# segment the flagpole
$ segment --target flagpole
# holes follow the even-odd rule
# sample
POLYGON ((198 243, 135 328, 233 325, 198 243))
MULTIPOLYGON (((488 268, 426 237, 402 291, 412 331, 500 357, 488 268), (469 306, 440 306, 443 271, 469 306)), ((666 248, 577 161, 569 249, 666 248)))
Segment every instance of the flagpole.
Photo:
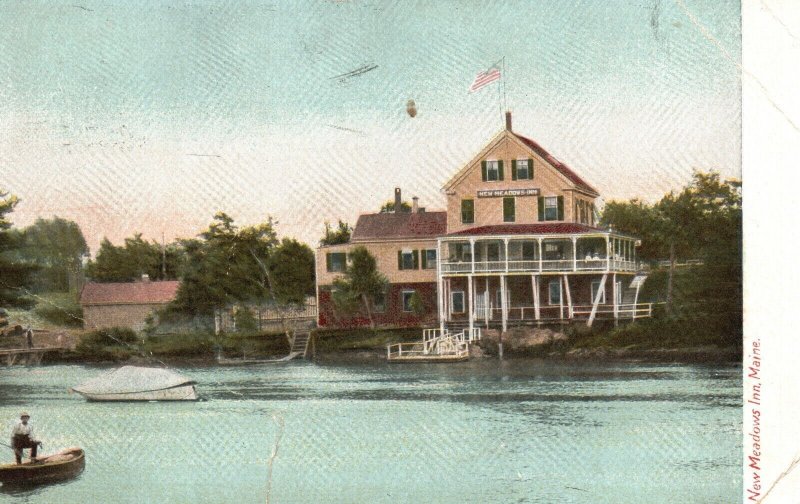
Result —
POLYGON ((503 69, 503 74, 502 78, 503 84, 503 104, 507 112, 506 87, 506 81, 505 76, 506 74, 505 57, 504 55, 502 59, 503 69))

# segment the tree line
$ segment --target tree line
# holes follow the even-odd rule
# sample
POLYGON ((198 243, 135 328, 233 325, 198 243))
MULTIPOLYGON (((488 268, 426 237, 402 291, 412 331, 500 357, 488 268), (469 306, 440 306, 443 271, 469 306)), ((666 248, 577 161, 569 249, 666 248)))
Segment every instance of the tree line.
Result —
POLYGON ((239 303, 287 305, 305 303, 306 296, 314 294, 314 253, 310 247, 292 238, 279 238, 272 218, 254 226, 238 226, 230 216, 224 213, 216 213, 207 229, 194 238, 177 240, 160 244, 153 240, 147 241, 138 232, 118 246, 104 237, 94 258, 90 258, 86 241, 77 223, 58 217, 37 220, 30 226, 19 229, 13 227, 9 218, 19 200, 8 192, 0 191, 0 307, 32 307, 36 293, 51 292, 77 292, 82 279, 98 282, 127 282, 141 280, 145 274, 151 280, 181 280, 176 299, 169 307, 169 311, 202 316, 212 314, 215 310, 239 303))

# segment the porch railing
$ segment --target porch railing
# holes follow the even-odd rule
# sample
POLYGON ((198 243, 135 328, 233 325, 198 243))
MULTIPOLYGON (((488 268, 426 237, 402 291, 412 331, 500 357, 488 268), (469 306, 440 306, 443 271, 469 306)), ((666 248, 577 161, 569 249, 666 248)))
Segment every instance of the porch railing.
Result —
MULTIPOLYGON (((519 260, 515 259, 491 261, 474 261, 474 273, 526 272, 543 272, 602 271, 618 271, 635 272, 639 269, 637 262, 633 261, 599 258, 601 259, 584 259, 574 260, 570 259, 548 260, 519 260)), ((464 262, 441 262, 440 266, 442 274, 464 274, 473 272, 473 262, 466 261, 464 262)))
MULTIPOLYGON (((592 310, 592 305, 573 305, 571 318, 569 311, 569 306, 565 303, 563 307, 559 305, 545 305, 539 307, 540 315, 539 320, 553 320, 588 319, 592 310)), ((652 317, 653 303, 642 303, 632 304, 619 304, 616 311, 619 319, 629 319, 648 318, 652 317)), ((514 306, 507 309, 507 321, 536 321, 534 306, 514 306)), ((608 315, 613 317, 614 311, 613 305, 604 304, 597 307, 596 315, 606 319, 608 315)), ((490 321, 497 322, 502 319, 502 308, 492 307, 490 321)), ((478 315, 474 318, 479 323, 484 321, 484 317, 478 315)))

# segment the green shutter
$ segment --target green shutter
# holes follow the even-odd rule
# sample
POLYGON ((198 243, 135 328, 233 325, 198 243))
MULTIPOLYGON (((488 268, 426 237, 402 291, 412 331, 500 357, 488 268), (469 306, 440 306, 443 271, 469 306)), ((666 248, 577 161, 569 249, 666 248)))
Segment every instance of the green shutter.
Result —
POLYGON ((507 197, 503 199, 503 216, 504 222, 515 222, 515 199, 512 197, 507 197))
POLYGON ((562 196, 558 196, 557 199, 557 203, 558 215, 557 220, 562 221, 564 220, 564 197, 562 196))
POLYGON ((412 255, 413 253, 413 268, 415 269, 419 269, 419 250, 413 250, 412 255))
POLYGON ((487 163, 485 160, 481 162, 482 177, 482 181, 487 181, 487 163))
POLYGON ((326 256, 326 266, 327 272, 332 272, 332 260, 331 253, 327 253, 326 256))
POLYGON ((402 252, 400 249, 398 252, 398 269, 401 270, 403 269, 402 256, 402 252))
POLYGON ((538 199, 538 221, 544 221, 544 196, 540 196, 536 199, 538 199))
POLYGON ((517 180, 517 160, 512 160, 512 180, 517 180))
POLYGON ((422 252, 421 256, 422 264, 422 269, 427 269, 428 265, 427 264, 427 250, 423 249, 422 252))
POLYGON ((498 160, 498 180, 502 181, 504 178, 503 164, 503 160, 498 160))
POLYGON ((533 179, 533 159, 528 158, 528 179, 533 179))

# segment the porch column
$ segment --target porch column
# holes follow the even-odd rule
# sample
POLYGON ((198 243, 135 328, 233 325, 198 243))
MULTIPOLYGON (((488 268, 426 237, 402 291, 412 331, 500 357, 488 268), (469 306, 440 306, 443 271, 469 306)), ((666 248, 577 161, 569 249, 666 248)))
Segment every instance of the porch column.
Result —
POLYGON ((484 317, 487 330, 489 327, 489 321, 491 314, 491 306, 489 294, 489 277, 486 277, 485 280, 484 303, 484 317))
POLYGON ((571 298, 571 295, 568 280, 568 275, 564 273, 563 277, 563 281, 565 289, 567 301, 568 313, 568 318, 572 319, 574 310, 571 298))
POLYGON ((619 308, 617 296, 618 296, 617 278, 617 274, 615 272, 612 277, 612 281, 613 283, 612 287, 613 299, 613 312, 616 326, 618 318, 619 312, 619 308))
POLYGON ((573 271, 577 271, 577 247, 576 243, 577 241, 577 237, 573 235, 572 239, 573 251, 573 271))
POLYGON ((504 333, 507 329, 507 288, 506 284, 507 280, 506 275, 500 275, 501 294, 501 298, 502 330, 504 333))
POLYGON ((505 272, 508 273, 509 269, 508 249, 509 239, 505 237, 504 241, 505 257, 505 272))
POLYGON ((440 328, 442 335, 444 332, 445 318, 444 313, 443 282, 441 262, 441 240, 437 240, 437 302, 438 316, 440 324, 440 328))
POLYGON ((531 274, 534 309, 535 318, 538 322, 540 319, 540 315, 539 292, 539 287, 538 276, 531 274))
POLYGON ((468 311, 469 325, 470 335, 472 334, 474 327, 474 311, 473 288, 473 275, 468 275, 467 279, 468 281, 468 311))
POLYGON ((470 238, 470 246, 471 268, 471 273, 474 274, 475 272, 475 240, 474 238, 470 238))
POLYGON ((445 301, 447 317, 448 322, 452 321, 451 304, 450 296, 451 284, 451 279, 448 278, 445 283, 445 301))
POLYGON ((592 303, 592 309, 589 318, 587 322, 587 326, 591 327, 596 315, 597 310, 599 302, 605 291, 605 286, 608 274, 607 273, 602 276, 601 281, 594 299, 592 303))
POLYGON ((543 269, 543 265, 542 261, 543 257, 542 250, 542 238, 538 238, 538 242, 539 260, 539 272, 541 273, 543 269))
POLYGON ((559 291, 560 289, 559 298, 559 306, 560 320, 564 320, 564 296, 563 289, 560 281, 559 284, 559 291))
POLYGON ((606 247, 607 261, 607 265, 606 272, 609 272, 611 268, 611 249, 610 240, 608 235, 606 235, 606 247))

